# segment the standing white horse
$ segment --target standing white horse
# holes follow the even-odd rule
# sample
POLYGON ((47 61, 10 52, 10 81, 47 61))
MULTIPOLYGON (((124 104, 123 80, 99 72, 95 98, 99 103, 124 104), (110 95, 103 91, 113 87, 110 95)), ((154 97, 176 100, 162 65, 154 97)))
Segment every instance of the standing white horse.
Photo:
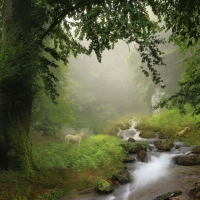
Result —
POLYGON ((74 142, 78 142, 80 147, 80 143, 83 137, 84 133, 85 132, 82 132, 76 135, 69 134, 65 136, 65 142, 71 142, 69 141, 74 142))

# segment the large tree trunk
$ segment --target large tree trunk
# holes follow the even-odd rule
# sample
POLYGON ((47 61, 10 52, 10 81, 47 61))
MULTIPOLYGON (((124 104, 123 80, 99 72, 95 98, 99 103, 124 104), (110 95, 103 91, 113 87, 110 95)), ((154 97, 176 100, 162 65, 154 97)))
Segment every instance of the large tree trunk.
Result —
POLYGON ((30 126, 32 101, 33 97, 32 92, 32 87, 33 81, 31 61, 31 47, 28 42, 28 38, 31 34, 31 0, 5 0, 5 7, 2 36, 2 65, 0 73, 0 168, 5 169, 22 170, 28 172, 32 171, 35 167, 35 165, 32 156, 32 149, 28 134, 30 126))

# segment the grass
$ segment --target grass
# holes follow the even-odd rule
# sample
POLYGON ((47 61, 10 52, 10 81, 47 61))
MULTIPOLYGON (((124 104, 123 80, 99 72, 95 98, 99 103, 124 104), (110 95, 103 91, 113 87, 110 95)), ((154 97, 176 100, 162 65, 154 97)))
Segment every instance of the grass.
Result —
POLYGON ((146 118, 142 120, 142 123, 137 126, 138 129, 151 131, 151 130, 157 133, 163 138, 171 138, 181 140, 187 144, 190 145, 196 145, 196 146, 200 145, 200 129, 198 125, 198 122, 200 122, 200 116, 192 116, 192 108, 187 105, 186 108, 186 113, 188 114, 181 114, 178 109, 175 109, 165 110, 151 117, 146 118), (184 129, 184 127, 190 127, 190 130, 183 135, 182 137, 179 136, 175 133, 184 129))
POLYGON ((33 154, 41 171, 35 172, 29 176, 26 176, 20 172, 4 171, 0 171, 0 194, 1 200, 37 200, 35 199, 44 200, 53 200, 57 199, 65 193, 73 189, 81 189, 94 186, 100 178, 108 179, 123 166, 122 161, 126 156, 122 147, 120 146, 121 140, 115 137, 106 135, 96 135, 83 140, 80 147, 76 144, 47 142, 38 143, 33 145, 33 154))

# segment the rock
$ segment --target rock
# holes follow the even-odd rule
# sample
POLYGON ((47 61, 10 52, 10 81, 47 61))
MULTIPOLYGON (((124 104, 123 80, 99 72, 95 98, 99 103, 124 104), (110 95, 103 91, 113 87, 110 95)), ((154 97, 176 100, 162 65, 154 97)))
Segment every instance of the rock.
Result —
POLYGON ((142 138, 155 138, 155 132, 150 130, 151 131, 147 130, 142 130, 141 132, 140 130, 140 135, 138 135, 142 138))
POLYGON ((142 162, 143 162, 147 163, 148 161, 148 159, 147 154, 145 150, 140 150, 137 155, 139 160, 142 162))
POLYGON ((128 155, 123 161, 125 163, 136 162, 136 158, 132 155, 128 155))
POLYGON ((154 144, 159 151, 170 151, 174 146, 174 145, 173 141, 169 140, 165 141, 157 140, 159 141, 155 141, 154 144))
POLYGON ((190 166, 191 165, 199 165, 200 163, 200 155, 198 154, 190 154, 188 155, 184 155, 176 156, 171 160, 175 161, 173 162, 180 165, 190 166))
POLYGON ((174 148, 176 149, 180 149, 182 147, 179 145, 175 145, 174 148))
POLYGON ((174 191, 169 192, 165 194, 159 196, 151 200, 168 200, 172 197, 174 197, 182 194, 182 191, 178 190, 174 190, 174 191))
POLYGON ((148 148, 147 149, 148 151, 152 151, 155 150, 155 146, 152 144, 148 144, 148 148))
POLYGON ((199 154, 200 154, 200 146, 195 147, 193 150, 192 148, 192 153, 199 154))
POLYGON ((96 189, 97 191, 103 194, 109 194, 114 191, 114 189, 110 184, 110 183, 103 179, 99 179, 97 182, 96 189))
POLYGON ((135 139, 132 138, 128 138, 127 142, 136 142, 135 139))
POLYGON ((121 169, 115 176, 114 174, 114 178, 122 184, 130 183, 131 181, 131 176, 129 172, 125 169, 121 169))
POLYGON ((195 187, 189 190, 189 194, 191 195, 196 199, 200 199, 200 180, 199 180, 195 182, 194 186, 195 187))
POLYGON ((130 154, 136 153, 140 151, 141 150, 146 150, 148 145, 148 143, 143 141, 139 141, 141 142, 127 142, 124 146, 126 152, 130 154))

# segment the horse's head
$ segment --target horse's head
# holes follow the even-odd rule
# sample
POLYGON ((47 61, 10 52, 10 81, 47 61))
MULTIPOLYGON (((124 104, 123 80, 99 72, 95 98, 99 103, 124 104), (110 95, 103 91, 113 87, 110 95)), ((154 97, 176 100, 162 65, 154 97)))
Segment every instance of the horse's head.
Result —
POLYGON ((185 131, 190 130, 190 127, 185 127, 184 129, 185 131))
POLYGON ((81 132, 80 135, 83 136, 84 134, 84 132, 81 132))

